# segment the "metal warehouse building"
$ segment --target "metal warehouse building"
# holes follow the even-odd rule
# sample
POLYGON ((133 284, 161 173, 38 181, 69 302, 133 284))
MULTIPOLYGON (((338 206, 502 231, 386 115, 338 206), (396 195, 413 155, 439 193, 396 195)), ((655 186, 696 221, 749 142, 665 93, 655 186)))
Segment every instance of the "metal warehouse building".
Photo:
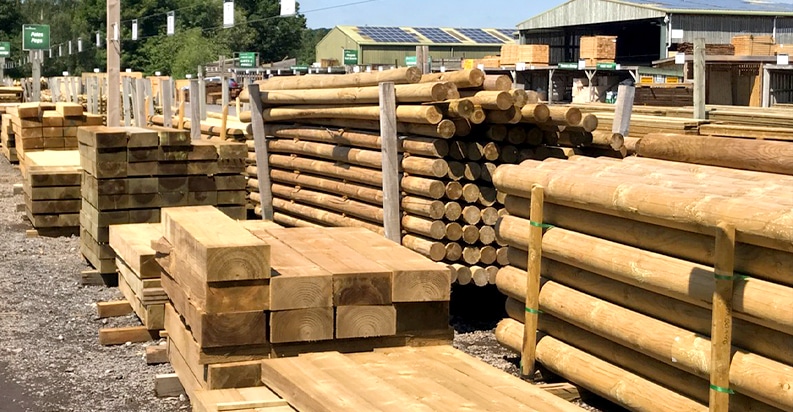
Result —
POLYGON ((448 28, 426 27, 382 27, 360 26, 336 26, 316 46, 316 61, 326 61, 335 60, 342 63, 344 50, 356 50, 358 55, 358 65, 405 65, 405 57, 416 55, 416 46, 428 46, 430 56, 435 63, 444 60, 476 59, 489 55, 498 55, 502 44, 514 43, 514 29, 448 28))
POLYGON ((793 2, 779 3, 761 0, 572 0, 518 24, 521 44, 550 44, 550 59, 552 63, 578 60, 579 40, 581 35, 618 35, 617 50, 617 61, 624 64, 648 64, 655 60, 666 58, 669 50, 674 50, 677 43, 693 43, 695 38, 704 38, 707 44, 729 44, 732 37, 738 34, 750 34, 773 35, 779 44, 793 43, 793 2))

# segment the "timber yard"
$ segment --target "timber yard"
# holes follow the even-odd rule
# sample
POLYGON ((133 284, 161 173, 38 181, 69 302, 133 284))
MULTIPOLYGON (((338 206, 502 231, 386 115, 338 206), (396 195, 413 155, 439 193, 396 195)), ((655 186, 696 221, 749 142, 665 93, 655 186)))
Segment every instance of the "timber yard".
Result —
POLYGON ((395 1, 226 0, 143 2, 135 0, 97 2, 34 0, 0 3, 0 238, 0 412, 53 411, 339 412, 356 411, 642 411, 793 411, 793 63, 793 3, 782 1, 714 0, 555 0, 543 5, 488 4, 501 12, 475 14, 482 4, 464 0, 430 2, 409 14, 395 1))

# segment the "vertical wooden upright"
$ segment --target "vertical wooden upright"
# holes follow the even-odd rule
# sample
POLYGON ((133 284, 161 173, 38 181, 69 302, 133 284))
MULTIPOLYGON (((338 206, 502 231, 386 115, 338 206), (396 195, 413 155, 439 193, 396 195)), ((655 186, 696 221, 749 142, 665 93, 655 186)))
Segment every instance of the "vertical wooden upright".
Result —
POLYGON ((172 108, 173 98, 172 100, 173 86, 172 81, 169 77, 168 79, 163 79, 160 84, 161 102, 163 114, 164 122, 164 127, 172 127, 172 108))
POLYGON ((198 93, 194 94, 191 94, 191 104, 197 104, 200 109, 199 113, 199 117, 195 118, 201 120, 206 120, 206 86, 202 66, 198 66, 198 93), (195 96, 199 97, 195 100, 193 100, 194 95, 195 96))
POLYGON ((107 78, 108 85, 107 94, 107 126, 114 127, 120 126, 120 110, 119 106, 120 94, 120 52, 121 48, 120 35, 121 28, 120 25, 120 0, 107 0, 106 45, 107 49, 106 54, 107 78))
POLYGON ((399 159, 397 139, 395 88, 392 82, 380 83, 379 90, 381 147, 382 159, 384 225, 385 237, 401 245, 401 233, 399 171, 399 159))
MULTIPOLYGON (((273 206, 273 199, 271 189, 269 158, 266 142, 263 117, 262 118, 263 104, 260 98, 250 98, 251 110, 251 121, 252 131, 254 138, 254 146, 257 165, 257 175, 260 197, 261 195, 262 219, 272 221, 274 213, 273 206)), ((253 83, 248 86, 249 96, 260 96, 259 84, 253 83)))
POLYGON ((199 80, 190 80, 190 108, 191 112, 190 116, 191 124, 190 130, 191 140, 201 140, 201 111, 200 104, 201 96, 199 84, 199 80))
POLYGON ((729 376, 730 372, 732 329, 732 301, 734 276, 735 229, 733 225, 721 223, 716 229, 715 248, 715 287, 712 300, 712 312, 710 383, 709 406, 709 412, 728 412, 731 392, 729 376))
POLYGON ((527 290, 525 302, 524 337, 521 355, 521 375, 531 377, 535 371, 536 349, 536 338, 539 312, 539 298, 542 251, 544 188, 536 184, 532 186, 530 206, 529 249, 527 271, 527 290))
MULTIPOLYGON (((123 110, 124 116, 124 126, 127 127, 131 126, 130 94, 131 92, 130 82, 131 78, 127 77, 123 77, 123 92, 121 96, 123 110)), ((110 110, 111 100, 108 100, 108 111, 110 110)), ((110 95, 108 95, 108 99, 110 99, 110 95)), ((113 89, 110 86, 109 89, 113 89)), ((110 124, 108 121, 108 126, 110 124)))
MULTIPOLYGON (((154 97, 151 78, 144 78, 144 88, 145 94, 147 98, 147 111, 150 115, 154 115, 155 113, 154 97)), ((148 122, 148 116, 145 121, 148 122)))
POLYGON ((618 90, 617 101, 615 107, 615 111, 612 129, 612 133, 618 133, 624 136, 628 136, 632 111, 635 95, 635 87, 627 85, 619 85, 618 90))
POLYGON ((706 68, 705 45, 705 38, 697 38, 694 42, 694 94, 693 98, 694 110, 694 119, 706 119, 706 68))
POLYGON ((29 53, 31 65, 32 65, 32 94, 31 96, 33 101, 40 101, 41 93, 41 84, 40 80, 41 76, 41 61, 39 57, 39 50, 31 50, 29 53))
POLYGON ((429 55, 429 51, 428 46, 416 46, 416 64, 419 69, 425 74, 431 72, 431 63, 429 55))
POLYGON ((134 100, 135 108, 135 125, 138 127, 146 127, 147 120, 145 117, 146 108, 145 89, 145 79, 140 78, 135 80, 135 96, 134 100))

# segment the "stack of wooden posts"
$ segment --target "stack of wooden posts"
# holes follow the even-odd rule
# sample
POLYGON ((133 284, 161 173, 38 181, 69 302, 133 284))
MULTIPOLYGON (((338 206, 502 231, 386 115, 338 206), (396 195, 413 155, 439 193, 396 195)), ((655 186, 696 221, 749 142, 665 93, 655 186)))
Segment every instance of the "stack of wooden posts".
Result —
POLYGON ((506 44, 501 47, 500 61, 502 65, 514 65, 517 63, 521 63, 541 65, 547 65, 549 62, 549 46, 540 44, 527 44, 523 45, 515 44, 506 44))
POLYGON ((151 242, 160 238, 162 232, 158 223, 132 224, 111 225, 108 232, 108 243, 115 253, 116 257, 115 261, 118 274, 118 286, 124 297, 147 330, 156 331, 164 329, 164 311, 168 298, 161 284, 161 270, 155 259, 155 252, 151 246, 151 242))
POLYGON ((772 56, 773 54, 775 41, 773 36, 769 35, 736 35, 731 39, 731 43, 735 49, 734 55, 738 56, 772 56))
POLYGON ((580 43, 579 59, 586 61, 586 67, 594 67, 597 63, 614 62, 616 58, 617 42, 617 36, 580 36, 580 43))
MULTIPOLYGON (((245 141, 250 134, 250 124, 240 122, 238 118, 227 117, 225 138, 228 140, 241 141, 245 141)), ((202 139, 212 140, 216 140, 225 134, 222 133, 222 120, 214 117, 209 117, 200 122, 201 135, 202 139)), ((179 118, 174 116, 171 123, 173 127, 187 130, 191 130, 193 121, 189 118, 183 118, 181 127, 179 124, 179 118)), ((164 120, 162 115, 149 116, 150 123, 156 126, 163 126, 164 120)))
MULTIPOLYGON (((262 83, 261 99, 263 104, 275 222, 289 226, 355 226, 383 233, 382 163, 377 85, 379 81, 396 81, 397 121, 401 169, 402 244, 434 260, 453 265, 455 273, 451 278, 462 284, 474 283, 483 286, 493 282, 499 266, 506 263, 506 248, 495 239, 494 226, 502 207, 491 182, 491 174, 499 164, 515 164, 525 159, 572 155, 580 151, 558 146, 585 146, 595 144, 591 131, 597 126, 597 118, 566 107, 547 108, 523 90, 510 90, 511 82, 508 76, 486 76, 478 69, 420 76, 410 68, 377 73, 339 76, 310 76, 272 79, 262 83)), ((254 144, 250 141, 250 197, 257 215, 261 213, 258 174, 254 144)))
POLYGON ((509 244, 509 265, 497 274, 497 286, 510 297, 506 307, 510 317, 499 324, 495 336, 504 345, 520 353, 523 342, 525 316, 538 316, 538 329, 543 332, 536 344, 536 359, 549 370, 631 409, 642 410, 706 410, 711 389, 736 393, 729 397, 730 410, 793 410, 793 239, 790 191, 793 187, 793 177, 632 157, 621 160, 574 158, 568 161, 525 162, 519 166, 502 166, 494 173, 494 183, 505 194, 508 213, 498 224, 498 236, 509 244), (541 257, 539 295, 529 295, 539 306, 527 310, 527 271, 529 246, 541 257), (543 217, 529 213, 533 184, 544 187, 543 217), (538 235, 542 241, 530 241, 531 222, 553 226, 538 235), (724 323, 730 334, 710 342, 712 322, 715 328, 724 323), (723 363, 710 361, 717 347, 723 363), (730 226, 734 227, 736 244, 731 248, 730 226))
POLYGON ((108 245, 108 227, 112 224, 160 222, 160 207, 191 205, 214 205, 235 219, 246 219, 244 163, 246 149, 244 144, 229 142, 190 141, 188 132, 174 129, 112 128, 101 126, 79 128, 81 164, 83 168, 81 227, 81 249, 84 255, 100 273, 116 273, 115 254, 108 245))
POLYGON ((84 113, 81 105, 70 103, 58 103, 54 105, 36 102, 34 103, 24 103, 17 106, 8 108, 8 114, 11 118, 11 122, 14 133, 17 157, 22 161, 26 151, 41 150, 77 150, 77 127, 85 125, 102 125, 102 116, 84 113))
POLYGON ((0 128, 0 150, 3 154, 10 162, 15 163, 19 161, 17 156, 15 136, 10 114, 2 114, 0 118, 1 119, 0 128))
POLYGON ((22 88, 18 86, 0 86, 0 103, 22 103, 23 99, 24 92, 22 88))
MULTIPOLYGON (((282 228, 271 222, 236 222, 210 206, 163 208, 162 239, 156 242, 157 260, 163 271, 161 282, 171 302, 165 306, 165 328, 169 337, 169 358, 188 393, 199 390, 261 385, 261 365, 254 360, 320 350, 360 351, 385 346, 404 346, 423 341, 448 343, 451 337, 448 323, 450 290, 448 269, 366 230, 350 228, 282 228)), ((141 238, 156 236, 153 232, 141 238)))
POLYGON ((76 150, 66 150, 62 151, 31 151, 19 167, 23 178, 24 210, 33 227, 40 232, 50 232, 54 234, 76 234, 80 224, 79 219, 81 204, 80 184, 82 171, 81 171, 79 155, 76 150))

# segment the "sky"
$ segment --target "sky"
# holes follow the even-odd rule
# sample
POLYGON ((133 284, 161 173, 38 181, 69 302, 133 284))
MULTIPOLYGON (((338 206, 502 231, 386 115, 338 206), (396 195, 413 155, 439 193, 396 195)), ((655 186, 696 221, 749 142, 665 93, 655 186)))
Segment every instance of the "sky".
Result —
POLYGON ((523 1, 507 0, 298 0, 300 12, 306 15, 308 28, 331 28, 337 25, 402 26, 437 27, 514 28, 518 23, 565 2, 566 0, 523 1))

